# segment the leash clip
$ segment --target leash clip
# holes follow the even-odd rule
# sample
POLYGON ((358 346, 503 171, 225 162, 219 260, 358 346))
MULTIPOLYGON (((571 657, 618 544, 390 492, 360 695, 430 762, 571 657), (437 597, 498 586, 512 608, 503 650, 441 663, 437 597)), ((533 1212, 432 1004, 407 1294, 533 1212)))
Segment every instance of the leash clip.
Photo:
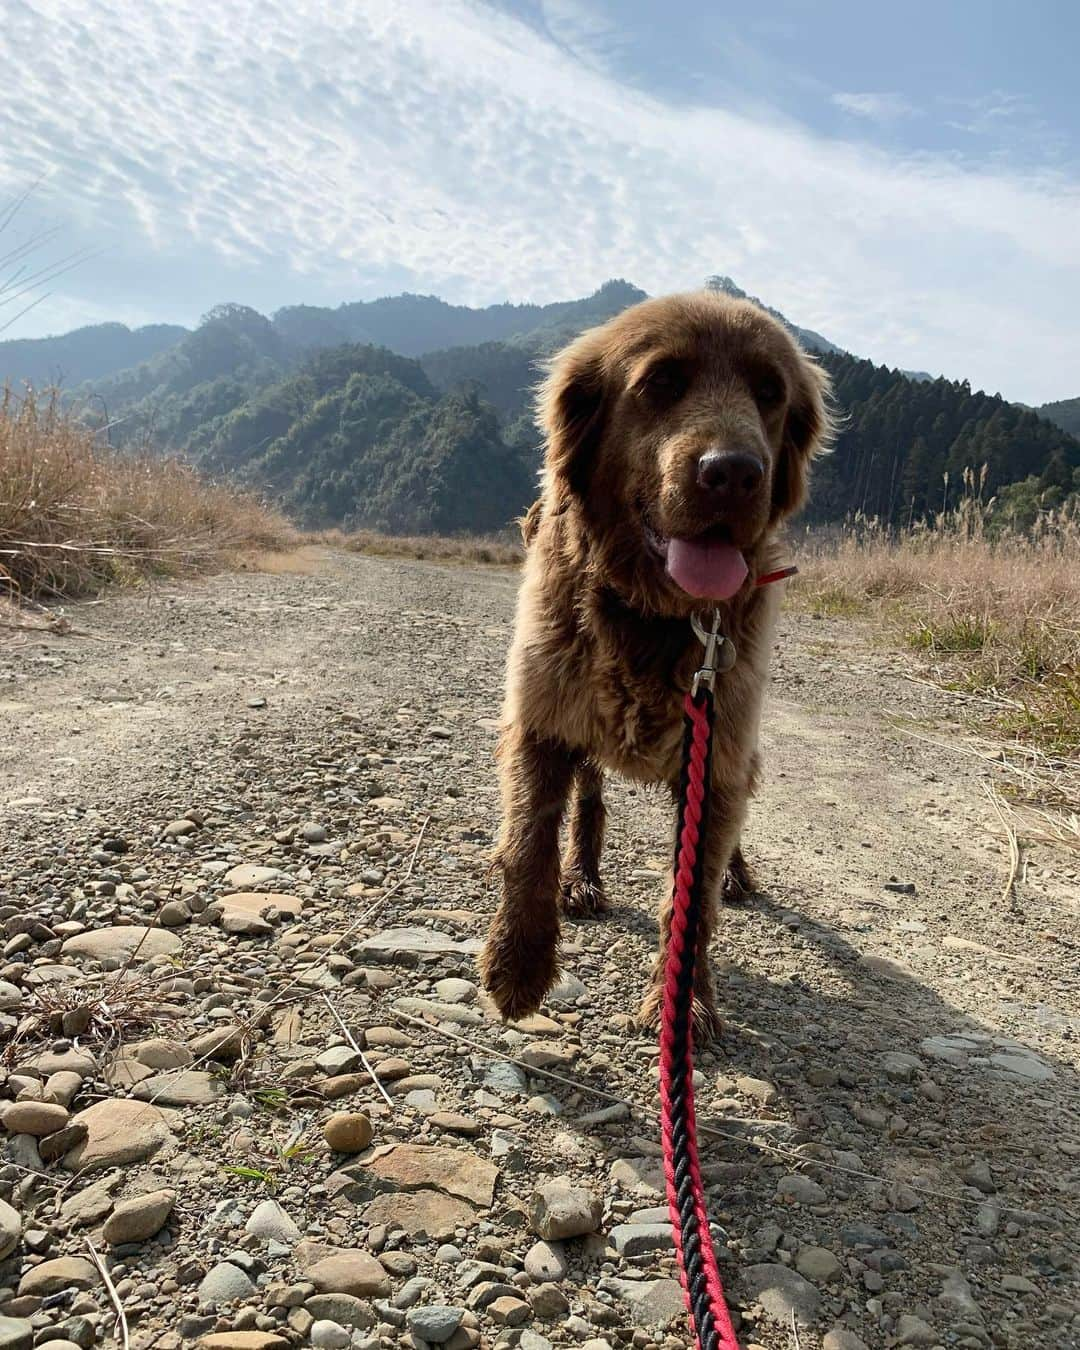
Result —
POLYGON ((721 612, 716 608, 712 615, 711 629, 707 630, 699 616, 695 614, 691 619, 693 631, 705 647, 701 668, 696 671, 691 688, 691 697, 696 698, 702 685, 712 692, 715 686, 715 678, 718 673, 725 673, 734 667, 737 653, 733 643, 720 632, 721 612))

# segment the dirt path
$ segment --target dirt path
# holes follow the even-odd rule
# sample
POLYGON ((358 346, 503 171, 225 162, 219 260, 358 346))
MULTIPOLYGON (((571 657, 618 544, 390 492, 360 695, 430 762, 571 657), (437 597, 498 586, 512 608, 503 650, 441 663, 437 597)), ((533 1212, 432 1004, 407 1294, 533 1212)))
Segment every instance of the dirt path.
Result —
MULTIPOLYGON (((185 1045, 235 1017, 249 1027, 273 1004, 253 1057, 199 1078, 188 1102, 165 1090, 167 1141, 115 1175, 128 1192, 173 1189, 177 1205, 162 1236, 112 1248, 138 1344, 165 1346, 230 1328, 305 1345, 511 1345, 685 1345, 656 1184, 654 1048, 628 1028, 650 954, 671 824, 661 797, 616 786, 606 867, 614 914, 565 932, 566 988, 534 1025, 503 1029, 477 1003, 471 948, 495 899, 484 870, 497 809, 491 757, 516 576, 312 551, 283 574, 247 573, 71 610, 75 635, 7 638, 0 652, 0 920, 6 928, 0 1007, 8 1032, 66 986, 62 966, 92 985, 96 966, 60 947, 80 931, 147 921, 169 901, 178 950, 153 959, 176 1005, 165 1020, 123 1034, 127 1048, 155 1031, 185 1045), (392 1113, 364 1078, 337 1104, 325 1103, 323 1054, 339 1039, 324 993, 396 1074, 392 1113), (587 1188, 603 1206, 595 1236, 537 1251, 534 1187, 562 1175, 587 1188), (296 921, 219 926, 213 900, 239 887, 223 874, 240 863, 279 869, 266 884, 303 905, 296 921), (329 1153, 320 1130, 335 1109, 364 1110, 403 1165, 392 1178, 329 1153), (317 1243, 380 1254, 387 1285, 357 1297, 309 1278, 317 1243), (270 1190, 221 1169, 240 1159, 265 1172, 298 1238, 266 1241, 248 1221, 270 1190), (440 1159, 414 1145, 453 1150, 496 1179, 489 1197, 439 1179, 440 1159), (233 1247, 254 1263, 234 1303, 207 1285, 233 1247), (508 1055, 645 1107, 642 1116, 499 1058, 508 1055), (272 1147, 300 1128, 313 1143, 305 1163, 291 1168, 272 1147), (426 821, 412 876, 384 901, 426 821), (432 1307, 461 1313, 441 1343, 432 1307), (162 837, 187 812, 202 824, 162 837)), ((790 615, 782 623, 765 726, 766 778, 747 839, 765 891, 746 909, 727 911, 714 953, 729 1023, 721 1043, 701 1055, 699 1111, 718 1131, 707 1144, 711 1212, 728 1239, 725 1267, 747 1345, 792 1348, 792 1308, 802 1346, 1080 1346, 1080 883, 1057 859, 1036 856, 1012 907, 1000 899, 1008 863, 984 783, 990 767, 965 753, 949 698, 906 678, 902 663, 849 624, 790 615)), ((12 1128, 0 1190, 23 1215, 23 1242, 0 1268, 0 1311, 41 1330, 81 1319, 105 1337, 108 1301, 99 1287, 56 1306, 34 1293, 33 1269, 81 1252, 94 1228, 63 1218, 56 1162, 26 1169, 34 1132, 12 1128)), ((71 1112, 127 1092, 93 1026, 76 1045, 93 1055, 71 1112)), ((64 1030, 55 1019, 7 1052, 13 1071, 64 1030)), ((5 1095, 49 1096, 30 1070, 5 1095)))

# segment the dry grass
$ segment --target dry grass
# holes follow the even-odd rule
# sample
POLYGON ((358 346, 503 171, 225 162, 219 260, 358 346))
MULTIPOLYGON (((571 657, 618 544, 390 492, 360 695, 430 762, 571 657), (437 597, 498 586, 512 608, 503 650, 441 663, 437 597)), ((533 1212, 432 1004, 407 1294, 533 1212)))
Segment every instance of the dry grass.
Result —
POLYGON ((55 396, 40 399, 31 393, 22 396, 7 388, 0 397, 0 592, 27 601, 92 593, 107 584, 219 569, 246 550, 288 547, 295 535, 286 520, 249 495, 204 482, 188 466, 147 455, 121 454, 99 445, 94 434, 66 415, 55 396))
POLYGON ((516 530, 490 536, 390 536, 367 530, 352 532, 329 530, 310 536, 317 542, 328 546, 380 557, 505 566, 519 566, 524 558, 524 549, 516 530))
POLYGON ((990 531, 989 512, 971 497, 956 511, 928 526, 903 534, 888 531, 873 521, 857 520, 827 538, 808 535, 800 560, 803 569, 792 594, 820 613, 878 613, 907 646, 924 656, 932 680, 991 704, 1000 729, 1035 752, 1074 761, 1080 752, 1080 517, 1074 511, 1047 515, 1031 537, 990 531))

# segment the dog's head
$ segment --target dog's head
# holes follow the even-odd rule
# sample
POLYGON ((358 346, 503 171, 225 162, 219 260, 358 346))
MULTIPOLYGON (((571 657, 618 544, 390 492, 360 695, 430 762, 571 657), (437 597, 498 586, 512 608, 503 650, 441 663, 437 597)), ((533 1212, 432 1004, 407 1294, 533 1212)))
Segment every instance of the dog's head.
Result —
POLYGON ((681 614, 700 606, 701 599, 727 600, 743 586, 776 526, 804 503, 809 463, 828 435, 827 376, 797 345, 782 325, 752 303, 705 292, 645 301, 577 339, 553 359, 540 395, 539 416, 546 438, 546 489, 556 511, 575 504, 607 579, 631 604, 653 612, 681 614))

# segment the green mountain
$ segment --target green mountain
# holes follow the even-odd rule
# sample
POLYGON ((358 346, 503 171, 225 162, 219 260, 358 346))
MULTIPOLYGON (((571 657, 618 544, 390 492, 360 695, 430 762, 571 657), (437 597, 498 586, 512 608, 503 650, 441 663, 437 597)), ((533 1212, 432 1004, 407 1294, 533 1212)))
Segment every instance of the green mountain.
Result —
POLYGON ((87 381, 98 380, 119 370, 139 365, 177 343, 189 330, 169 324, 150 325, 132 330, 121 323, 105 323, 81 328, 57 337, 0 341, 0 384, 26 382, 38 387, 59 386, 70 389, 87 381))
MULTIPOLYGON (((404 532, 499 529, 523 509, 532 496, 541 452, 530 408, 543 357, 567 339, 643 297, 626 281, 610 281, 589 297, 545 306, 506 304, 477 310, 412 295, 330 308, 297 305, 268 318, 242 305, 220 305, 193 331, 167 329, 150 358, 86 383, 74 394, 86 419, 101 427, 107 415, 112 442, 181 453, 209 471, 264 488, 305 524, 364 526, 404 532)), ((822 523, 859 511, 899 524, 921 519, 957 498, 965 469, 985 470, 984 495, 996 494, 1000 513, 1023 526, 1080 488, 1080 440, 1037 412, 970 389, 967 384, 874 366, 771 310, 826 365, 833 377, 842 424, 834 451, 819 466, 808 518, 822 523)), ((728 277, 711 277, 709 285, 730 295, 744 294, 728 277)), ((1047 407, 1066 419, 1075 409, 1075 401, 1047 407)))
POLYGON ((1080 397, 1044 404, 1036 410, 1039 415, 1053 422, 1074 436, 1080 437, 1080 397))

